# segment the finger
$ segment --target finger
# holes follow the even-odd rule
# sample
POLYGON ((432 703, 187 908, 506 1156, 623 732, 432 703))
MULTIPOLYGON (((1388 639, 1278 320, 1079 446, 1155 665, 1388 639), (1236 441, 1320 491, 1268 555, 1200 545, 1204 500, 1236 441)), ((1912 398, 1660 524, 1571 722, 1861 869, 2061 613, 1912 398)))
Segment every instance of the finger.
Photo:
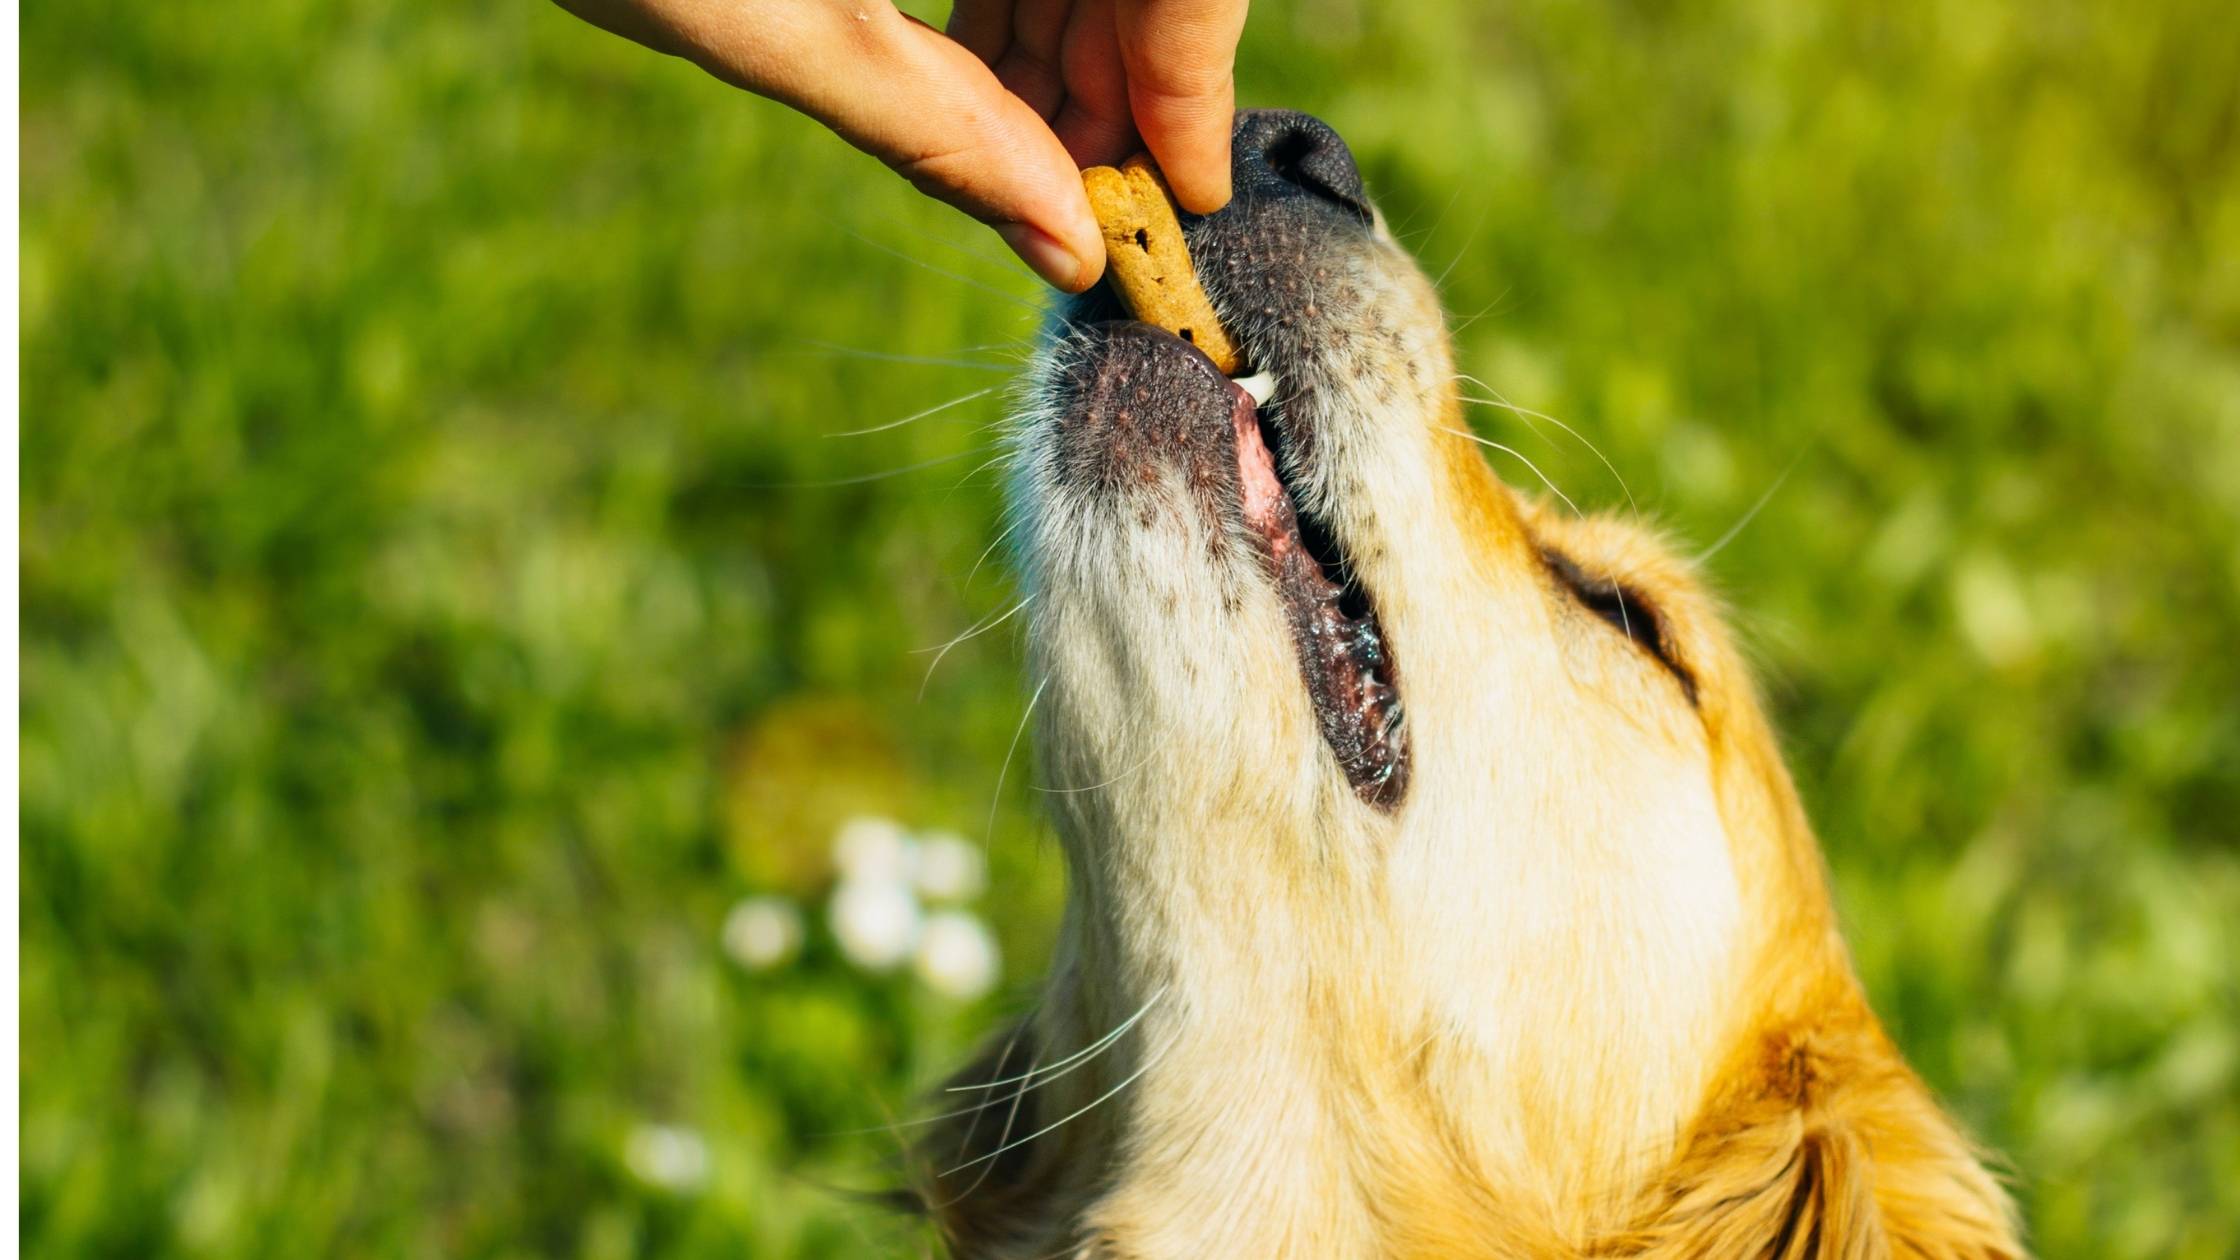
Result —
POLYGON ((1051 128, 1079 166, 1116 165, 1141 149, 1128 101, 1126 72, 1119 54, 1114 0, 1077 0, 1065 33, 1060 56, 1067 92, 1051 128))
POLYGON ((1234 57, 1246 14, 1246 0, 1118 0, 1117 28, 1134 123, 1184 209, 1206 214, 1225 205, 1230 196, 1230 135, 1234 118, 1234 57))
POLYGON ((697 20, 687 30, 695 59, 717 76, 800 109, 904 175, 920 189, 994 226, 1017 254, 1050 283, 1073 292, 1090 286, 1103 271, 1103 244, 1076 167, 1049 127, 966 48, 884 4, 849 6, 768 2, 741 5, 716 0, 694 7, 697 20))
POLYGON ((985 64, 993 66, 1012 41, 1012 0, 957 0, 946 25, 946 32, 950 38, 963 45, 985 64))
POLYGON ((1063 0, 1018 0, 1011 14, 1011 41, 993 65, 998 80, 1046 120, 1056 117, 1068 90, 1061 68, 1061 44, 1073 6, 1063 0))

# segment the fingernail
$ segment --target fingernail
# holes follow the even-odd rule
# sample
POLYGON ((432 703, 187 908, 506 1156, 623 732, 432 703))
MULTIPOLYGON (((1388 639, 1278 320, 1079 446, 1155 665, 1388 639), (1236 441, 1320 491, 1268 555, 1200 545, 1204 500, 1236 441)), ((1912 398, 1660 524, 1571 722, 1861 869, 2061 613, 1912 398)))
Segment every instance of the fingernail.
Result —
POLYGON ((1028 223, 1003 223, 995 226, 999 236, 1032 269, 1050 283, 1068 292, 1079 291, 1086 267, 1082 259, 1051 236, 1028 223))

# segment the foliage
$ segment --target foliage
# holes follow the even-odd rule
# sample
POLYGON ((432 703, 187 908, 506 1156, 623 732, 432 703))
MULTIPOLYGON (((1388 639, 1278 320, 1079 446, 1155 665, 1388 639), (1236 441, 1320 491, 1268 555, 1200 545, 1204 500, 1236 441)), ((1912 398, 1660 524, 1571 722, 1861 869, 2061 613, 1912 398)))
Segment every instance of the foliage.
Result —
MULTIPOLYGON (((1001 528, 987 429, 1039 296, 987 239, 801 121, 585 28, 545 5, 33 2, 23 11, 23 1242, 29 1255, 827 1255, 914 1251, 922 1239, 836 1189, 879 1185, 893 1142, 880 1128, 1030 985, 1062 892, 1023 761, 1003 773, 1025 705, 1014 641, 1003 630, 924 654, 1012 600, 1000 562, 976 563, 1001 528), (724 914, 743 895, 826 896, 832 828, 863 809, 987 838, 1010 994, 967 1008, 847 965, 815 922, 797 963, 749 975, 721 952, 724 914), (668 1185, 633 1154, 704 1143, 706 1176, 668 1185), (829 437, 993 389, 923 420, 860 438, 829 437)), ((1755 0, 1296 1, 1256 9, 1239 75, 1245 100, 1314 110, 1350 137, 1390 217, 1444 281, 1469 372, 1597 444, 1495 408, 1476 417, 1586 507, 1639 508, 1700 545, 1750 638, 1830 857, 1863 973, 1914 1062, 2011 1165, 2047 1257, 2221 1257, 2240 1233, 2240 338, 2240 43, 2208 0, 1802 6, 1755 0)))

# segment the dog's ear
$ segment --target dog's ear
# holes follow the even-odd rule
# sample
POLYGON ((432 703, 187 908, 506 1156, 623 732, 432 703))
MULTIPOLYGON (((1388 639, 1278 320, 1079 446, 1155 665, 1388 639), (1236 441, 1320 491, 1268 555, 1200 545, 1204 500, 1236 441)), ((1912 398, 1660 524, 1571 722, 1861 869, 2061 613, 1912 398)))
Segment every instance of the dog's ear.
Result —
POLYGON ((1699 1135, 1657 1193, 1642 1209, 1633 1228, 1599 1246, 1593 1254, 1637 1260, 1678 1260, 1682 1257, 1719 1255, 1768 1260, 1872 1260, 1893 1255, 1854 1134, 1807 1129, 1800 1113, 1731 1118, 1727 1125, 1699 1135))
POLYGON ((1652 1260, 1714 1255, 1771 1260, 2019 1260, 2023 1257, 2006 1194, 1878 1032, 1870 1027, 1848 1034, 1769 1037, 1762 1057, 1709 1110, 1673 1171, 1635 1217, 1637 1224, 1594 1254, 1652 1260))

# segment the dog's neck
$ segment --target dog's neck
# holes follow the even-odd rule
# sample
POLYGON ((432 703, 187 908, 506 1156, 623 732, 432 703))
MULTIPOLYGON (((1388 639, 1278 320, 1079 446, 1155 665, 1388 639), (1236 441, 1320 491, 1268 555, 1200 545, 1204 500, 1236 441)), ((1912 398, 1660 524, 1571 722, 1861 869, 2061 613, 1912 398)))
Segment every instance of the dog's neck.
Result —
POLYGON ((1391 861, 1349 860, 1348 846, 1368 838, 1270 829, 1265 811, 1248 808, 1229 818, 1198 815, 1184 843, 1110 834, 1141 819, 1072 816, 1065 825, 1098 830, 1069 840, 1077 892, 1059 974, 1037 1031, 1046 1063, 1127 1028, 1094 1065, 1045 1088, 1043 1124, 1067 1117, 1068 1146, 1092 1156, 1104 1194, 1087 1220, 1094 1236, 1137 1240, 1148 1255, 1388 1254, 1394 1204, 1426 1222, 1498 1185, 1574 1235, 1607 1229, 1632 1189, 1670 1162, 1711 1069, 1718 1028, 1680 1007, 1688 980, 1642 974, 1639 925, 1671 920, 1671 908, 1642 904, 1690 883, 1568 870, 1534 861, 1442 871, 1438 841, 1391 861), (1422 933, 1425 919, 1486 918, 1470 933, 1422 933), (1426 954, 1424 939, 1477 941, 1472 957, 1426 954))

